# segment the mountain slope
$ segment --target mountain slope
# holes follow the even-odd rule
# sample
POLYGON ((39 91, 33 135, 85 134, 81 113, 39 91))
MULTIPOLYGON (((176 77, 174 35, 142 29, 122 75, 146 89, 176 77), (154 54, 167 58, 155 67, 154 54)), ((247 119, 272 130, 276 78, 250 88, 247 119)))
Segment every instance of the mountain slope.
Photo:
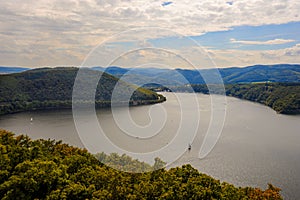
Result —
MULTIPOLYGON (((187 69, 171 69, 149 68, 139 68, 135 69, 127 68, 123 68, 116 66, 111 66, 107 68, 99 67, 93 67, 92 69, 99 71, 104 71, 107 73, 117 77, 121 77, 125 74, 125 79, 131 83, 139 85, 141 84, 155 82, 165 85, 169 86, 174 85, 179 85, 186 84, 188 80, 189 84, 203 84, 205 83, 201 74, 212 75, 215 73, 215 70, 205 69, 201 69, 199 75, 199 71, 187 69)), ((241 67, 221 68, 218 69, 225 83, 241 83, 264 82, 268 81, 271 82, 300 82, 300 65, 294 64, 280 64, 276 65, 257 65, 245 67, 241 67)), ((0 74, 15 73, 30 70, 29 68, 15 67, 0 67, 0 74)))
MULTIPOLYGON (((185 84, 205 84, 204 78, 200 75, 209 76, 215 76, 217 70, 213 69, 203 69, 199 70, 181 69, 168 69, 146 68, 140 68, 134 69, 114 67, 108 67, 107 69, 103 68, 93 68, 97 70, 105 71, 110 74, 120 77, 126 73, 126 77, 130 73, 130 77, 126 80, 131 83, 139 83, 139 84, 152 82, 161 84, 167 86, 173 86, 185 84), (141 75, 144 79, 140 79, 141 75)), ((300 65, 281 64, 277 65, 257 65, 246 67, 239 68, 235 67, 229 68, 224 68, 218 69, 221 76, 225 84, 242 83, 265 82, 300 82, 300 65)))
POLYGON ((260 83, 256 84, 242 84, 226 85, 226 95, 232 96, 256 102, 261 103, 270 107, 278 113, 285 114, 300 114, 300 83, 267 83, 265 84, 260 83))
MULTIPOLYGON (((72 108, 72 92, 74 83, 78 68, 72 68, 68 67, 66 68, 43 68, 31 70, 20 73, 0 75, 0 114, 10 113, 27 110, 58 108, 72 108)), ((92 75, 98 72, 98 75, 102 74, 102 76, 98 83, 95 97, 97 107, 109 107, 113 89, 118 81, 117 78, 105 73, 99 72, 93 70, 85 69, 86 71, 92 75)), ((134 90, 134 91, 131 97, 131 101, 137 101, 136 104, 153 103, 164 100, 164 98, 159 97, 159 95, 151 91, 134 86, 124 82, 121 82, 120 86, 122 89, 118 95, 122 97, 127 91, 134 90)), ((90 80, 84 80, 88 84, 90 80)), ((85 92, 85 88, 82 88, 82 92, 85 92)))
POLYGON ((300 65, 291 65, 283 64, 279 65, 258 65, 242 68, 232 68, 219 70, 226 83, 239 83, 262 82, 267 82, 265 81, 274 82, 300 82, 300 65))
MULTIPOLYGON (((251 101, 260 103, 270 107, 278 113, 283 114, 300 114, 300 83, 250 83, 246 84, 229 84, 225 85, 226 95, 235 97, 251 101)), ((206 84, 195 84, 191 86, 195 92, 203 93, 206 94, 210 94, 206 84)), ((177 92, 187 92, 186 86, 175 86, 170 88, 171 90, 177 92)))

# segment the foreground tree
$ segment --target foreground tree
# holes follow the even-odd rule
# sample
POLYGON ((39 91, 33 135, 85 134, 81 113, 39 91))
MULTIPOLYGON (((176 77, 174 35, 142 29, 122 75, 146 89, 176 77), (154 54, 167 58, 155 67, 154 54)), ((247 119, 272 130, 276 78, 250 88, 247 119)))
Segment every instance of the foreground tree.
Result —
POLYGON ((120 156, 116 154, 106 155, 102 153, 95 156, 82 149, 77 148, 51 140, 32 140, 28 137, 23 135, 15 137, 11 132, 0 130, 0 199, 62 199, 110 199, 114 200, 123 199, 216 199, 236 200, 243 199, 268 200, 278 200, 282 199, 279 189, 270 184, 267 190, 263 190, 256 188, 238 188, 226 183, 222 183, 207 175, 201 173, 190 165, 186 165, 166 170, 164 168, 146 173, 126 173, 108 167, 101 163, 97 158, 104 159, 111 162, 115 162, 115 166, 122 165, 131 169, 138 169, 146 167, 153 169, 159 168, 164 164, 160 159, 156 158, 154 166, 151 166, 133 159, 125 155, 120 156))

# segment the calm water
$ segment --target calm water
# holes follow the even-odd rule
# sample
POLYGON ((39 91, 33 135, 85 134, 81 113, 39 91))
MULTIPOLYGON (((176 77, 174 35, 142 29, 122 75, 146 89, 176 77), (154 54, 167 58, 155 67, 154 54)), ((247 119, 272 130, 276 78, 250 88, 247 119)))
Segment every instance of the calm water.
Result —
MULTIPOLYGON (((290 116, 277 114, 271 109, 262 105, 233 98, 227 98, 226 118, 221 136, 217 144, 211 153, 203 159, 198 158, 199 147, 207 130, 211 115, 210 106, 210 97, 198 93, 196 97, 200 105, 197 109, 189 101, 193 100, 192 94, 177 94, 184 98, 184 108, 180 106, 175 96, 171 93, 164 93, 168 100, 161 105, 133 107, 129 109, 133 121, 141 127, 147 127, 151 122, 155 130, 155 134, 147 129, 143 131, 134 131, 128 134, 124 134, 125 130, 117 126, 109 109, 97 110, 97 115, 100 125, 105 133, 107 138, 119 147, 129 151, 152 152, 173 142, 174 134, 179 129, 182 116, 180 108, 184 109, 185 126, 193 127, 192 120, 195 109, 200 111, 199 127, 197 131, 197 135, 193 143, 191 152, 181 151, 186 148, 188 143, 186 139, 192 133, 178 134, 178 138, 181 142, 176 149, 167 149, 164 159, 168 159, 167 155, 177 154, 176 150, 184 154, 175 162, 170 167, 186 163, 190 163, 202 172, 209 174, 215 178, 241 186, 253 186, 265 188, 269 182, 281 188, 284 199, 300 199, 300 193, 300 116, 290 116)), ((10 130, 18 134, 24 133, 33 138, 58 139, 75 146, 84 147, 76 130, 71 110, 57 110, 55 111, 43 111, 29 112, 0 116, 0 128, 10 130)), ((94 148, 90 148, 91 152, 103 151, 101 141, 95 141, 94 148)), ((122 114, 126 113, 126 109, 120 108, 116 111, 122 114)), ((111 152, 110 148, 104 148, 107 153, 111 152)), ((81 125, 88 124, 88 120, 79 124, 81 125)))

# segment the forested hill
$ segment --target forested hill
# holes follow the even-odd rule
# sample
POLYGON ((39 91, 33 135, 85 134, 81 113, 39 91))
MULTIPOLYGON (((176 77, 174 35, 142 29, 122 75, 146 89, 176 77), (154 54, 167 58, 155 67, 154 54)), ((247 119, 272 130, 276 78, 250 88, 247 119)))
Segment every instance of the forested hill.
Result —
MULTIPOLYGON (((225 85, 226 95, 235 97, 260 103, 268 106, 275 110, 277 113, 286 114, 300 114, 300 83, 254 83, 250 84, 231 84, 225 85)), ((203 84, 196 84, 191 87, 195 90, 193 91, 208 94, 209 92, 207 86, 203 84)), ((171 88, 172 90, 180 92, 186 92, 186 86, 179 86, 171 88)))
MULTIPOLYGON (((54 200, 67 199, 73 200, 74 199, 103 199, 114 200, 129 199, 133 200, 138 199, 208 199, 236 200, 245 199, 251 199, 278 200, 282 199, 279 189, 269 184, 268 189, 264 190, 247 187, 243 188, 234 186, 230 184, 216 180, 209 176, 201 173, 188 164, 181 167, 173 168, 168 170, 162 169, 146 173, 127 173, 115 170, 104 165, 99 162, 96 157, 84 150, 70 146, 54 140, 32 140, 27 136, 21 135, 16 137, 11 133, 0 129, 0 198, 3 199, 29 200, 34 199, 50 199, 54 200)), ((144 164, 134 161, 126 156, 117 156, 114 154, 106 157, 118 165, 146 166, 144 164)))
MULTIPOLYGON (((263 82, 288 82, 286 83, 295 82, 300 83, 300 65, 296 64, 278 64, 276 65, 256 65, 245 67, 236 67, 213 69, 203 69, 199 68, 199 70, 191 69, 178 69, 142 68, 138 68, 133 70, 129 68, 111 67, 106 68, 98 67, 94 67, 95 71, 96 70, 104 71, 115 76, 119 77, 124 75, 129 82, 136 84, 150 83, 152 82, 159 83, 165 86, 175 86, 187 84, 187 82, 190 84, 207 84, 202 77, 218 77, 216 76, 219 72, 223 80, 224 84, 246 83, 263 82)), ((210 81, 214 81, 212 78, 210 81)))
MULTIPOLYGON (((199 71, 194 69, 186 69, 180 68, 176 69, 160 68, 152 67, 154 68, 123 68, 116 66, 111 66, 107 68, 97 67, 90 68, 99 71, 103 71, 114 76, 119 77, 124 75, 129 82, 137 85, 154 82, 162 84, 166 86, 183 85, 187 81, 191 84, 206 84, 202 76, 210 77, 216 75, 216 70, 208 69, 203 69, 199 66, 199 71)), ((256 65, 244 67, 217 68, 225 84, 243 83, 264 82, 300 82, 300 64, 277 64, 275 65, 256 65)), ((29 70, 29 68, 15 67, 0 67, 0 73, 14 73, 29 70)))
POLYGON ((270 107, 278 113, 285 114, 300 114, 300 83, 260 83, 256 84, 242 84, 226 85, 226 93, 227 95, 256 102, 261 103, 270 107))
MULTIPOLYGON (((67 67, 65 68, 43 68, 30 70, 20 73, 8 74, 0 75, 0 114, 12 113, 14 112, 39 109, 64 108, 72 108, 72 94, 74 82, 79 68, 73 68, 67 67)), ((90 74, 98 73, 102 74, 101 78, 98 83, 95 98, 97 107, 106 107, 110 106, 111 95, 115 85, 119 79, 108 74, 93 70, 85 69, 90 74)), ((155 93, 149 90, 141 88, 135 86, 121 81, 120 87, 122 87, 118 95, 123 96, 122 92, 126 92, 130 89, 135 91, 131 97, 131 103, 138 104, 156 103, 165 100, 162 96, 155 93)), ((86 88, 82 88, 83 93, 86 88)), ((88 82, 90 80, 83 80, 88 82)))

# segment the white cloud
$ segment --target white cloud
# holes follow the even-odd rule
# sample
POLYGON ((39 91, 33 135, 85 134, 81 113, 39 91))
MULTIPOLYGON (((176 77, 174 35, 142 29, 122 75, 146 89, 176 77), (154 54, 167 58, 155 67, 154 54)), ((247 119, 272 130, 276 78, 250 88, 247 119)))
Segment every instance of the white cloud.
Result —
MULTIPOLYGON (((278 24, 296 21, 300 21, 300 1, 294 0, 253 0, 249 1, 241 0, 236 0, 232 1, 232 5, 228 4, 226 0, 203 0, 199 1, 183 0, 174 0, 173 3, 165 7, 161 6, 162 1, 152 0, 147 1, 137 0, 136 1, 124 0, 43 0, 36 1, 30 0, 18 0, 14 1, 0 1, 0 37, 6 39, 1 41, 2 51, 6 53, 1 55, 1 65, 26 65, 33 66, 62 64, 71 65, 80 65, 84 58, 93 47, 114 34, 133 28, 153 26, 168 29, 186 35, 199 35, 211 31, 226 30, 234 26, 247 25, 253 25, 278 24), (12 48, 17 48, 18 53, 10 54, 12 48), (10 48, 9 44, 18 44, 10 48)), ((159 31, 155 34, 145 34, 149 38, 153 38, 161 36, 159 31)), ((285 42, 280 40, 270 42, 276 43, 285 42)))
POLYGON ((282 51, 284 52, 283 55, 286 56, 294 56, 299 57, 300 55, 300 44, 296 44, 296 45, 290 48, 287 48, 282 51))
POLYGON ((156 50, 148 49, 136 51, 126 55, 122 56, 112 64, 116 65, 128 67, 132 67, 140 65, 142 63, 155 63, 164 64, 167 66, 174 68, 188 68, 190 69, 197 68, 201 69, 206 68, 211 68, 216 67, 220 68, 237 66, 240 67, 253 65, 258 64, 267 64, 290 63, 300 63, 300 44, 296 44, 295 46, 288 48, 281 49, 275 50, 248 50, 226 49, 225 50, 204 48, 195 46, 191 47, 185 47, 178 49, 171 54, 170 53, 156 50), (189 63, 184 60, 187 59, 189 63))
POLYGON ((240 25, 255 25, 284 23, 292 21, 299 21, 298 12, 300 8, 300 2, 289 0, 285 1, 273 0, 254 0, 250 1, 238 0, 234 1, 232 5, 228 5, 225 0, 207 0, 199 1, 181 0, 173 1, 173 4, 165 7, 161 6, 161 1, 152 0, 148 1, 96 0, 83 1, 77 0, 35 1, 27 0, 14 2, 4 1, 0 3, 3 10, 11 13, 14 18, 29 22, 26 26, 35 25, 42 25, 41 22, 51 23, 53 29, 64 25, 66 31, 73 28, 87 28, 89 32, 99 27, 108 35, 121 30, 125 30, 130 27, 151 26, 155 26, 167 28, 178 31, 183 34, 188 34, 198 35, 202 32, 220 30, 240 25))
POLYGON ((296 44, 295 46, 288 48, 281 49, 275 50, 262 50, 264 51, 256 50, 238 50, 234 49, 222 50, 215 50, 211 49, 207 51, 211 53, 211 57, 218 67, 227 67, 238 66, 242 67, 257 64, 267 64, 290 63, 300 63, 300 44, 296 44))
POLYGON ((237 40, 233 38, 231 38, 230 41, 232 43, 236 43, 250 45, 274 45, 290 43, 295 41, 296 40, 288 39, 276 39, 264 41, 258 41, 242 40, 237 40))

